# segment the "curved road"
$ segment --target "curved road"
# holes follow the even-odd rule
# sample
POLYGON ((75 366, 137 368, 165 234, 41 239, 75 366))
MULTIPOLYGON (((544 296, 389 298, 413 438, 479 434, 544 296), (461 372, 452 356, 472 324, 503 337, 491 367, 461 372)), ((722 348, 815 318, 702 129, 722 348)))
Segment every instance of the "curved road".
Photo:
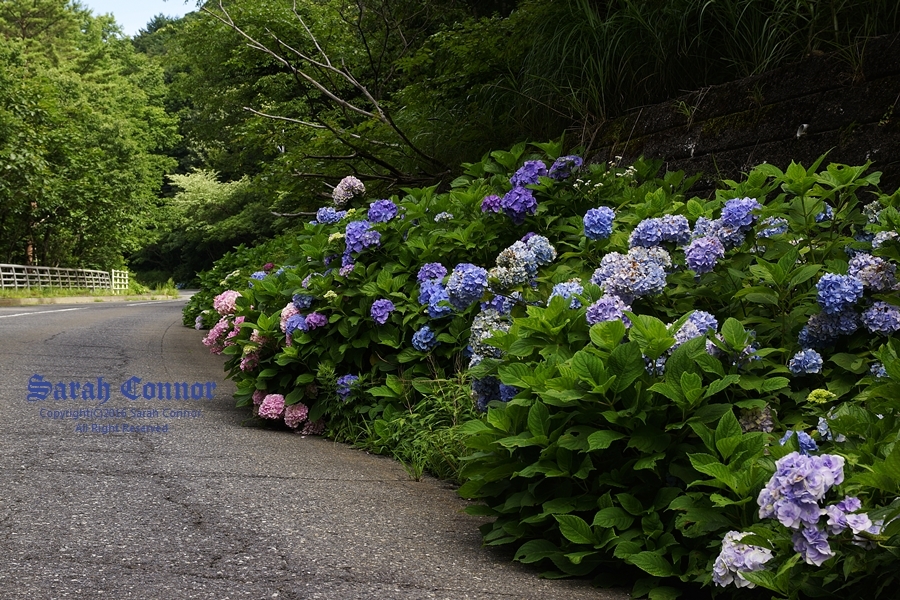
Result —
POLYGON ((413 483, 399 464, 320 439, 242 426, 246 413, 233 408, 231 383, 224 379, 221 358, 208 354, 197 331, 180 326, 182 301, 0 308, 0 552, 0 596, 5 600, 86 598, 135 599, 429 599, 621 599, 628 595, 594 589, 582 582, 540 580, 533 571, 509 562, 509 557, 481 547, 476 518, 459 513, 465 505, 448 486, 432 479, 413 483), (147 400, 141 394, 158 395, 159 386, 144 383, 185 383, 199 399, 147 400))

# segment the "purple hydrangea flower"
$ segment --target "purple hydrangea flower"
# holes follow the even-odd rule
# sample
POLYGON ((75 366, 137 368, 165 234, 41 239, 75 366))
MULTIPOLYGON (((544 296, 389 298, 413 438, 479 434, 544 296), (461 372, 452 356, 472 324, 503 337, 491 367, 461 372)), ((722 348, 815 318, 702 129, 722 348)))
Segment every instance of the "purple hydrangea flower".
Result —
POLYGON ((360 221, 354 221, 347 224, 345 231, 346 253, 355 252, 360 252, 366 248, 372 246, 377 246, 380 242, 380 233, 372 229, 370 223, 365 220, 360 221))
POLYGON ((442 280, 447 274, 447 270, 442 264, 434 262, 436 263, 426 263, 418 270, 417 279, 420 283, 430 280, 442 280))
POLYGON ((391 313, 395 310, 395 306, 390 300, 384 299, 379 299, 374 302, 371 307, 370 314, 377 324, 384 325, 389 318, 391 313))
POLYGON ((426 325, 421 328, 414 333, 412 339, 412 344, 415 349, 423 352, 427 352, 436 347, 439 343, 433 331, 426 325))
POLYGON ((837 455, 808 456, 797 452, 792 452, 776 461, 776 471, 759 494, 757 501, 759 508, 759 519, 776 518, 783 526, 798 530, 802 527, 816 527, 822 511, 818 503, 831 488, 842 483, 844 478, 843 470, 844 458, 837 455))
POLYGON ((607 207, 589 209, 586 213, 583 218, 585 236, 589 239, 595 240, 606 239, 611 235, 613 227, 613 222, 615 215, 614 211, 607 207))
POLYGON ((541 160, 534 160, 532 161, 526 161, 515 173, 510 179, 510 183, 514 188, 519 187, 523 187, 527 185, 535 185, 539 183, 539 177, 549 175, 546 166, 541 160))
POLYGON ((339 275, 345 277, 349 276, 353 271, 356 264, 352 262, 348 262, 350 263, 346 264, 339 269, 339 275))
POLYGON ((802 530, 795 532, 792 536, 794 550, 799 553, 806 563, 817 567, 821 566, 824 562, 835 555, 828 542, 828 536, 826 532, 817 528, 811 527, 804 527, 802 530))
POLYGON ((570 299, 569 307, 572 309, 580 308, 582 305, 577 296, 583 293, 583 287, 579 279, 573 279, 566 282, 555 284, 548 299, 548 305, 551 298, 558 296, 566 299, 570 299))
POLYGON ((458 309, 462 310, 480 299, 488 287, 488 278, 486 270, 469 263, 461 263, 455 267, 448 280, 446 288, 450 303, 458 309))
POLYGON ((333 224, 338 222, 346 216, 347 211, 337 211, 331 207, 324 207, 317 210, 316 217, 317 224, 333 224))
POLYGON ((732 583, 739 588, 745 587, 752 588, 756 585, 743 578, 743 573, 758 571, 763 569, 766 562, 773 558, 773 552, 765 548, 740 543, 741 539, 750 534, 732 531, 724 536, 720 553, 713 566, 713 581, 721 587, 725 587, 732 583))
POLYGON ((346 403, 349 399, 353 389, 359 378, 357 375, 348 374, 337 379, 337 384, 336 391, 340 399, 346 403))
POLYGON ((695 238, 685 249, 685 257, 687 266, 698 274, 711 272, 714 268, 718 260, 724 257, 725 249, 722 243, 718 237, 711 236, 695 238))
POLYGON ((367 214, 369 221, 376 223, 382 223, 387 222, 394 218, 398 212, 398 208, 394 202, 388 199, 380 199, 382 200, 377 200, 370 205, 367 214))
POLYGON ((501 202, 501 198, 496 195, 489 195, 484 198, 481 204, 481 212, 489 212, 498 213, 502 210, 501 202))
POLYGON ((748 230, 757 221, 757 216, 753 211, 761 209, 762 205, 755 199, 747 198, 741 199, 733 199, 726 202, 721 214, 721 222, 727 227, 744 231, 748 230))
POLYGON ((549 177, 556 180, 563 180, 568 178, 573 171, 577 171, 583 164, 583 159, 575 155, 568 155, 557 158, 549 169, 549 177))
POLYGON ((328 324, 328 320, 326 316, 320 313, 316 312, 309 313, 306 318, 306 323, 308 330, 312 330, 321 327, 323 327, 328 324))
POLYGON ((863 293, 863 283, 855 277, 829 273, 825 273, 817 284, 817 300, 826 314, 836 314, 851 306, 861 298, 863 293))
POLYGON ((512 219, 515 224, 523 224, 526 215, 534 215, 537 208, 537 202, 533 194, 532 190, 522 187, 515 187, 501 198, 501 207, 505 213, 512 219))
POLYGON ((793 356, 788 363, 788 367, 794 375, 820 373, 823 366, 823 360, 821 355, 816 351, 812 349, 805 349, 793 356))
POLYGON ((619 320, 623 321, 626 327, 630 327, 631 323, 629 319, 623 313, 627 311, 631 311, 631 307, 622 300, 619 296, 611 294, 606 294, 586 309, 586 317, 588 324, 592 326, 597 323, 608 321, 619 320))
POLYGON ((876 301, 873 305, 862 313, 862 321, 866 329, 873 333, 879 333, 887 335, 900 331, 900 308, 883 301, 876 301))

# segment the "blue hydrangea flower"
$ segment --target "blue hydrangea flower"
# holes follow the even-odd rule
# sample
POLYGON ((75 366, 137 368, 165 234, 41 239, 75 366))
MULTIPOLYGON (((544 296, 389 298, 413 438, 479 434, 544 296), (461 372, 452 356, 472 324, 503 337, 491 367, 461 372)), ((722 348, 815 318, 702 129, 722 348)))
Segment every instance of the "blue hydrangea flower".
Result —
POLYGON ((889 376, 884 366, 881 362, 874 362, 870 367, 870 372, 874 377, 879 378, 886 378, 889 376))
MULTIPOLYGON (((798 440, 801 455, 807 455, 818 450, 818 447, 816 443, 809 434, 803 431, 797 431, 796 433, 798 440)), ((782 446, 785 445, 795 432, 791 430, 786 433, 779 441, 782 446)))
POLYGON ((777 235, 786 233, 788 229, 788 223, 786 219, 777 217, 768 217, 760 223, 762 229, 757 234, 757 238, 771 238, 777 235))
POLYGON ((390 317, 391 313, 395 310, 395 306, 390 300, 384 299, 379 299, 373 303, 370 310, 370 314, 377 324, 384 325, 390 317))
MULTIPOLYGON (((267 274, 265 271, 258 271, 251 274, 250 277, 253 280, 264 280, 267 274)), ((253 288, 255 286, 251 280, 248 284, 249 288, 253 288)))
POLYGON ((665 355, 659 357, 655 360, 651 360, 647 355, 643 355, 643 359, 645 364, 645 371, 650 375, 656 377, 662 377, 665 372, 665 367, 668 357, 665 355))
POLYGON ((806 326, 802 329, 798 338, 799 345, 806 348, 824 348, 832 344, 839 336, 853 334, 861 325, 859 315, 849 308, 835 314, 820 313, 811 316, 806 326))
POLYGON ((308 330, 308 328, 305 315, 297 313, 288 318, 285 324, 285 334, 287 338, 291 338, 294 331, 299 330, 304 332, 308 330))
POLYGON ((687 266, 698 274, 708 273, 713 270, 718 260, 724 257, 725 249, 722 243, 718 237, 710 236, 695 238, 685 249, 685 257, 687 266))
POLYGON ((617 295, 627 303, 638 297, 660 293, 666 286, 666 264, 671 265, 671 259, 666 251, 661 248, 648 250, 643 248, 632 248, 626 256, 615 252, 606 254, 592 276, 591 282, 603 288, 606 293, 617 295))
POLYGON ((573 171, 577 171, 583 164, 583 159, 575 155, 569 155, 557 158, 549 169, 549 177, 555 180, 563 180, 568 178, 573 171))
POLYGON ((426 263, 420 268, 417 274, 417 280, 421 283, 430 280, 442 280, 447 274, 446 268, 440 263, 426 263))
POLYGON ((762 205, 755 199, 747 198, 741 199, 733 199, 726 202, 721 214, 721 222, 727 227, 744 231, 748 230, 756 221, 758 217, 753 211, 761 209, 762 205))
POLYGON ((426 325, 421 328, 414 333, 412 339, 412 344, 415 349, 423 352, 427 352, 436 347, 439 343, 433 331, 426 325))
POLYGON ((446 212, 442 212, 437 214, 434 218, 434 222, 440 222, 451 221, 454 217, 452 213, 446 212))
POLYGON ((815 223, 821 223, 827 221, 831 221, 833 218, 833 208, 829 204, 825 203, 823 212, 818 213, 815 217, 815 223))
POLYGON ((527 185, 535 185, 539 183, 539 177, 549 175, 546 166, 541 160, 535 160, 531 161, 526 161, 515 173, 510 179, 510 182, 513 187, 523 187, 527 185))
POLYGON ((649 247, 660 245, 663 241, 663 233, 661 220, 656 218, 648 218, 639 222, 632 232, 629 238, 629 246, 632 247, 638 246, 649 247))
POLYGON ((788 367, 794 375, 820 373, 823 366, 823 360, 821 355, 816 351, 812 349, 805 349, 793 356, 788 363, 788 367))
POLYGON ((597 323, 616 320, 621 320, 627 328, 632 324, 624 312, 631 311, 631 307, 622 300, 619 296, 611 294, 605 294, 586 309, 586 319, 588 324, 592 326, 597 323))
POLYGON ((437 282, 437 287, 433 289, 430 295, 427 307, 427 311, 431 319, 436 319, 451 315, 454 311, 450 303, 450 297, 445 287, 441 284, 437 282))
POLYGON ((817 284, 817 300, 826 314, 838 314, 858 301, 863 296, 863 283, 855 277, 829 273, 825 273, 817 284))
POLYGON ((499 387, 499 394, 501 402, 508 402, 514 398, 518 394, 519 390, 514 386, 507 385, 501 383, 499 387))
POLYGON ((486 270, 469 263, 461 263, 455 267, 448 280, 446 289, 449 296, 450 303, 458 309, 462 310, 480 299, 488 287, 488 278, 486 270))
POLYGON ((316 222, 319 224, 333 224, 338 222, 346 216, 347 212, 343 210, 339 211, 336 210, 332 207, 324 207, 317 210, 316 217, 316 222))
POLYGON ((589 209, 583 217, 584 229, 585 236, 589 239, 596 240, 606 239, 611 235, 613 227, 613 222, 615 215, 614 211, 607 207, 589 209))
POLYGON ((515 299, 501 295, 495 295, 492 299, 486 302, 482 302, 480 306, 481 311, 483 312, 489 309, 495 310, 501 315, 508 315, 511 311, 515 303, 515 299))
POLYGON ((687 218, 681 215, 664 215, 660 220, 663 240, 678 245, 686 244, 691 239, 691 230, 687 218))
POLYGON ((537 202, 533 194, 532 190, 522 187, 515 187, 501 198, 500 205, 504 212, 512 219, 515 224, 523 224, 526 215, 535 215, 537 207, 537 202))
POLYGON ((370 205, 367 215, 369 221, 376 223, 383 223, 391 220, 398 214, 398 208, 394 202, 388 199, 380 199, 382 200, 377 200, 370 205))
POLYGON ((864 325, 870 332, 888 335, 900 331, 900 308, 883 301, 877 301, 869 308, 862 313, 862 321, 864 325))
POLYGON ((489 195, 484 198, 481 204, 481 212, 489 212, 498 213, 502 210, 501 202, 501 198, 496 195, 489 195))
POLYGON ((693 311, 689 317, 678 331, 674 333, 675 343, 668 351, 671 353, 688 340, 704 336, 709 332, 715 333, 718 327, 717 319, 710 313, 703 311, 693 311))
POLYGON ((339 397, 344 402, 348 401, 352 393, 352 391, 358 381, 359 377, 356 375, 348 374, 337 379, 337 386, 336 390, 339 397))
POLYGON ((363 220, 361 221, 354 221, 347 224, 345 231, 346 252, 360 252, 366 248, 372 246, 376 246, 380 244, 380 233, 372 229, 369 221, 363 220))
POLYGON ((487 357, 498 358, 502 357, 502 351, 486 341, 496 333, 509 331, 511 325, 510 320, 493 308, 488 308, 478 313, 473 320, 470 330, 469 344, 474 355, 482 358, 487 357))
POLYGON ((889 241, 898 239, 900 236, 897 231, 883 231, 875 234, 875 235, 872 241, 872 248, 877 249, 884 245, 885 243, 889 241))
POLYGON ((285 265, 276 270, 274 276, 279 277, 285 273, 288 270, 295 268, 295 266, 291 265, 285 265))
POLYGON ((745 234, 742 229, 725 224, 722 219, 710 220, 700 216, 694 225, 693 238, 704 237, 714 237, 718 238, 726 250, 740 246, 745 241, 745 234))
POLYGON ((583 294, 583 287, 579 279, 572 279, 565 282, 556 284, 553 288, 548 300, 549 305, 549 299, 558 296, 566 299, 570 299, 569 308, 574 309, 580 308, 582 304, 576 296, 583 294))
POLYGON ((435 294, 440 295, 441 291, 445 292, 444 286, 439 279, 429 279, 422 282, 420 286, 420 292, 418 298, 419 305, 428 305, 435 294))
POLYGON ((529 250, 533 253, 538 265, 547 265, 551 263, 556 259, 557 255, 556 249, 552 246, 546 237, 538 235, 533 235, 525 242, 529 250))
POLYGON ((297 310, 305 310, 311 307, 315 297, 301 294, 294 294, 292 298, 292 302, 297 310))
POLYGON ((489 376, 479 379, 472 380, 472 389, 475 396, 475 405, 477 410, 481 412, 486 412, 489 402, 500 399, 500 383, 498 379, 494 377, 489 376))

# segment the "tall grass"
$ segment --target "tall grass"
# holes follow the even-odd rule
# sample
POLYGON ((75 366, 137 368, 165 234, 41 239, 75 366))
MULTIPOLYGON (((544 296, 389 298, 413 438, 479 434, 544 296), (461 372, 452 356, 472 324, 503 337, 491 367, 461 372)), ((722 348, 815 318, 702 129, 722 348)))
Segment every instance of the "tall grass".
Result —
POLYGON ((499 87, 515 91, 504 100, 516 99, 513 112, 519 122, 538 124, 563 120, 584 124, 601 121, 639 106, 659 102, 690 90, 755 75, 816 53, 835 51, 858 63, 868 37, 900 32, 900 4, 895 0, 565 0, 552 2, 527 0, 511 18, 518 19, 517 29, 532 40, 520 68, 515 69, 499 87))

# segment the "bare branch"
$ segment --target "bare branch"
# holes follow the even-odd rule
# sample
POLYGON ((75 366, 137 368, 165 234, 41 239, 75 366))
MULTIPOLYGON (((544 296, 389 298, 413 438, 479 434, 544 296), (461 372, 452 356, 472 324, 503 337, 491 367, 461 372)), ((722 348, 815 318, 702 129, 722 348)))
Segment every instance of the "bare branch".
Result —
POLYGON ((315 216, 318 214, 314 212, 308 212, 286 213, 280 213, 273 211, 269 211, 272 215, 280 217, 290 217, 311 216, 315 216))
POLYGON ((271 119, 289 122, 317 129, 327 129, 324 125, 286 117, 264 113, 256 110, 250 107, 243 107, 243 109, 259 116, 271 119))

